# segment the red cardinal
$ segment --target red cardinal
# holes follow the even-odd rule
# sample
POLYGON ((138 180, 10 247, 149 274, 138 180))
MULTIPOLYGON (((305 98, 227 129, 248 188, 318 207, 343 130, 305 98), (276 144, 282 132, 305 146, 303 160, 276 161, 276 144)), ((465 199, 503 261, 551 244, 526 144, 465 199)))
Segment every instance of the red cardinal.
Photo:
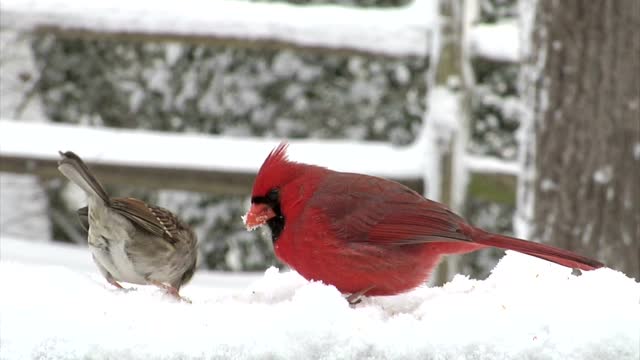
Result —
POLYGON ((321 281, 335 286, 340 292, 353 294, 355 300, 364 295, 392 295, 408 291, 424 283, 444 255, 465 253, 488 247, 511 249, 569 267, 587 270, 603 267, 601 263, 559 248, 488 232, 473 226, 441 204, 427 199, 405 186, 394 181, 366 175, 333 171, 323 167, 288 161, 286 153, 287 145, 282 143, 270 153, 261 167, 254 183, 250 209, 244 218, 247 228, 252 229, 265 224, 270 228, 276 256, 308 279, 321 281))

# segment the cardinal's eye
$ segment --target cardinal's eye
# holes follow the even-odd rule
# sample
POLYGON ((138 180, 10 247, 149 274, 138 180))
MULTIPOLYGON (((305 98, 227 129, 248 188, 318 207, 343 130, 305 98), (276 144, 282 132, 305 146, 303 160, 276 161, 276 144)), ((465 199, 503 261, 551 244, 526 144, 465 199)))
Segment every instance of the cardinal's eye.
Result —
POLYGON ((270 190, 267 195, 268 200, 273 201, 275 201, 274 202, 279 200, 279 190, 278 188, 274 188, 270 190))

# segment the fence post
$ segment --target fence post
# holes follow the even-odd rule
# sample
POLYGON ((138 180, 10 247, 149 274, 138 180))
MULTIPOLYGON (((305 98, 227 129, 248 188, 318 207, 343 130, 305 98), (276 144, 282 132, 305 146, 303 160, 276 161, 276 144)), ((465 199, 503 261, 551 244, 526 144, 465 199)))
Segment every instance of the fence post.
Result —
MULTIPOLYGON (((442 202, 458 213, 462 212, 466 195, 468 175, 463 161, 469 134, 468 126, 470 115, 470 90, 473 82, 467 43, 467 30, 471 22, 475 0, 439 0, 437 12, 437 22, 434 28, 427 100, 423 138, 427 159, 425 173, 425 195, 430 198, 442 202)), ((438 285, 446 282, 458 270, 457 258, 445 258, 432 277, 432 284, 438 285)))

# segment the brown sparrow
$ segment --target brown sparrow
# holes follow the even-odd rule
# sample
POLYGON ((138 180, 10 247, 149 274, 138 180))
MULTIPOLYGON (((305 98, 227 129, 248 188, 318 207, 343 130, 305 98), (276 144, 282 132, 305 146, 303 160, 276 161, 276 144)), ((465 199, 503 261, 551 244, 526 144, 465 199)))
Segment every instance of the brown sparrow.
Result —
POLYGON ((179 289, 192 278, 196 267, 197 253, 197 237, 191 228, 166 209, 148 204, 136 198, 111 198, 81 159, 74 152, 60 152, 61 158, 58 168, 61 173, 85 192, 87 196, 88 207, 79 209, 78 213, 88 233, 88 244, 93 256, 94 261, 107 281, 116 287, 122 289, 118 281, 144 285, 151 284, 166 290, 170 295, 180 299, 179 289))

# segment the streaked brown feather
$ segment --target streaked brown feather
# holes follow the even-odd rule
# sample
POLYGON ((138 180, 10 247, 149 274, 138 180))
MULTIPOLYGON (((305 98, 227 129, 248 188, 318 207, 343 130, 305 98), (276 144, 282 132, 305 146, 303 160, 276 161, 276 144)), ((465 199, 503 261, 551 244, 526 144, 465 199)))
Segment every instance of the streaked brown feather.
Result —
POLYGON ((150 233, 161 237, 173 244, 179 240, 179 232, 187 227, 174 215, 166 209, 156 206, 147 204, 140 200, 133 198, 113 198, 111 204, 111 208, 117 211, 142 229, 150 233))

